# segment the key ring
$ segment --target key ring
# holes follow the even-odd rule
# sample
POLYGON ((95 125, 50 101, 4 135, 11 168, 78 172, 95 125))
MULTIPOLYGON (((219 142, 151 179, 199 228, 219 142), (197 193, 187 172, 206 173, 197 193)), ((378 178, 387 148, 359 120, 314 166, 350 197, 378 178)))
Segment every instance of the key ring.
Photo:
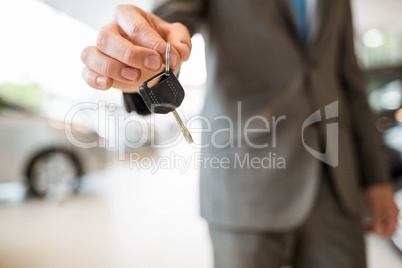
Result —
POLYGON ((165 60, 165 70, 164 72, 162 71, 156 75, 152 77, 143 83, 146 84, 147 84, 154 80, 159 78, 165 75, 166 77, 170 76, 170 50, 171 46, 170 42, 167 42, 165 60))
POLYGON ((170 49, 171 45, 170 42, 167 42, 166 52, 165 65, 165 75, 168 76, 170 75, 170 49))

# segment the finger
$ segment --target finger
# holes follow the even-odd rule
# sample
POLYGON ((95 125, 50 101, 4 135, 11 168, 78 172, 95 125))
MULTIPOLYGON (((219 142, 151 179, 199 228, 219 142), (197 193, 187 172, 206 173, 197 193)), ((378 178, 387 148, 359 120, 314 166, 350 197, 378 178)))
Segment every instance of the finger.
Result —
MULTIPOLYGON (((172 46, 178 53, 180 57, 180 62, 183 62, 188 60, 191 52, 192 47, 191 38, 188 30, 187 27, 180 23, 171 23, 169 28, 167 36, 167 41, 171 42, 172 46)), ((172 66, 172 68, 178 67, 176 66, 172 66)))
POLYGON ((395 232, 398 226, 398 219, 399 211, 397 207, 396 206, 394 207, 389 209, 389 210, 387 213, 386 219, 386 223, 387 225, 385 229, 386 231, 386 235, 388 236, 392 236, 395 232))
POLYGON ((112 79, 105 76, 103 76, 91 70, 86 67, 85 66, 82 72, 82 76, 83 78, 89 86, 96 89, 105 90, 109 89, 112 85, 113 84, 113 80, 112 79))
POLYGON ((137 69, 128 66, 104 54, 96 47, 88 47, 83 50, 81 55, 81 59, 88 68, 100 74, 125 83, 132 83, 140 78, 140 71, 137 69))
POLYGON ((385 208, 378 211, 382 211, 381 212, 377 217, 377 221, 375 221, 374 226, 374 232, 378 235, 384 237, 388 237, 392 235, 395 231, 397 226, 397 218, 395 214, 389 209, 391 208, 385 208))
POLYGON ((112 30, 110 29, 114 26, 108 26, 99 32, 96 44, 99 50, 110 57, 115 59, 129 66, 139 69, 150 71, 156 71, 160 68, 162 64, 162 60, 159 54, 153 50, 138 46, 135 45, 112 30))
POLYGON ((388 237, 393 235, 395 232, 398 226, 399 221, 398 223, 399 217, 398 219, 399 214, 399 210, 397 206, 393 200, 390 200, 388 206, 384 209, 383 218, 382 216, 383 222, 385 235, 388 237))
MULTIPOLYGON (((165 52, 166 48, 166 42, 161 36, 151 25, 147 19, 147 13, 138 8, 131 6, 121 5, 116 8, 114 19, 127 36, 136 44, 155 51, 161 56, 163 56, 165 52)), ((154 19, 156 17, 150 16, 150 19, 154 19)))
MULTIPOLYGON (((157 16, 151 13, 145 13, 147 20, 153 28, 158 30, 163 39, 171 43, 170 67, 174 69, 179 67, 182 62, 187 61, 190 55, 191 50, 192 46, 191 41, 191 37, 187 27, 180 23, 168 23, 157 16)), ((165 52, 160 55, 165 59, 165 52)))
POLYGON ((364 225, 364 230, 367 232, 373 232, 373 227, 372 222, 370 222, 364 225))
POLYGON ((383 224, 381 212, 382 210, 378 207, 376 207, 372 209, 372 220, 371 224, 373 232, 377 234, 378 235, 383 236, 384 231, 383 226, 383 224))
MULTIPOLYGON (((116 80, 114 80, 113 84, 113 88, 117 88, 122 90, 123 92, 128 93, 137 93, 139 89, 138 84, 136 87, 134 84, 130 84, 124 83, 120 81, 116 80)), ((155 74, 156 73, 152 72, 141 71, 141 76, 140 80, 143 81, 147 80, 154 76, 155 74)), ((154 83, 155 80, 147 84, 150 86, 150 87, 154 85, 154 83)), ((161 68, 162 69, 158 71, 160 72, 165 68, 161 68)))
POLYGON ((392 235, 396 226, 393 222, 389 215, 385 217, 384 217, 382 221, 382 229, 383 231, 382 236, 384 237, 388 237, 392 235))

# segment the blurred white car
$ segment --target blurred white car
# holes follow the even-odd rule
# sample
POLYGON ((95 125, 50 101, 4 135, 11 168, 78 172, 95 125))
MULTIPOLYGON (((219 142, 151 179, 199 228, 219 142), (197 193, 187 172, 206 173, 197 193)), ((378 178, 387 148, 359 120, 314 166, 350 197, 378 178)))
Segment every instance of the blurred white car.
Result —
MULTIPOLYGON (((26 182, 32 194, 42 197, 48 194, 53 189, 62 185, 69 190, 79 190, 81 176, 92 171, 103 169, 106 165, 108 159, 107 150, 98 146, 85 149, 72 145, 66 136, 66 127, 63 121, 57 121, 39 115, 19 106, 0 98, 0 182, 21 181, 26 182)), ((75 139, 83 143, 98 142, 102 140, 96 132, 81 126, 73 125, 68 127, 67 131, 71 131, 75 139)))

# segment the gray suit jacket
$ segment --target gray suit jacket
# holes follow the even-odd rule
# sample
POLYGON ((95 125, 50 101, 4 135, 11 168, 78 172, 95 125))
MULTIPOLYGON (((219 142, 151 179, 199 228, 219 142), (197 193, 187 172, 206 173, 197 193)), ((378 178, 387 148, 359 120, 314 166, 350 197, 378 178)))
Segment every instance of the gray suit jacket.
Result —
POLYGON ((191 33, 201 32, 206 42, 207 68, 208 77, 206 99, 202 115, 210 120, 211 130, 203 134, 203 144, 209 146, 203 150, 200 181, 201 214, 211 223, 229 227, 263 230, 282 230, 292 228, 302 223, 312 209, 322 172, 323 164, 327 166, 336 192, 345 210, 355 217, 359 212, 359 188, 388 181, 388 171, 382 157, 380 139, 375 129, 372 115, 366 101, 364 79, 357 63, 354 50, 350 0, 318 0, 319 26, 317 37, 306 47, 299 37, 288 1, 278 0, 159 0, 153 12, 169 22, 180 22, 187 26, 191 33), (321 115, 321 123, 306 125, 306 119, 318 109, 322 109, 315 114, 316 122, 321 115), (322 158, 328 165, 312 155, 312 149, 324 153, 327 148, 327 154, 322 158), (225 164, 219 166, 208 163, 207 157, 224 160, 225 164), (250 131, 245 134, 244 128, 266 128, 266 132, 250 131), (269 120, 269 125, 263 121, 262 117, 269 120), (285 166, 277 164, 284 159, 285 166), (277 121, 276 128, 271 120, 277 121), (262 160, 263 164, 258 164, 258 159, 262 160))

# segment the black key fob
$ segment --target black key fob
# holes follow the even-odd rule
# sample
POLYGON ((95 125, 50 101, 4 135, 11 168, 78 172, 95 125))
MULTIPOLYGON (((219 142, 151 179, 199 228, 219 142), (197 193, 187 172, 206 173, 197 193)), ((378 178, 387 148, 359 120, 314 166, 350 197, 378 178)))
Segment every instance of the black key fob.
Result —
POLYGON ((124 107, 125 105, 126 110, 128 113, 133 112, 137 112, 137 114, 142 115, 147 115, 151 114, 151 112, 146 105, 142 97, 137 93, 123 93, 124 107))
POLYGON ((171 112, 181 105, 185 95, 184 90, 177 78, 172 71, 169 71, 168 76, 164 71, 160 73, 149 79, 142 84, 139 89, 139 93, 143 99, 147 107, 150 111, 154 113, 165 114, 171 112), (158 83, 151 87, 148 87, 148 83, 158 78, 162 79, 158 83))

